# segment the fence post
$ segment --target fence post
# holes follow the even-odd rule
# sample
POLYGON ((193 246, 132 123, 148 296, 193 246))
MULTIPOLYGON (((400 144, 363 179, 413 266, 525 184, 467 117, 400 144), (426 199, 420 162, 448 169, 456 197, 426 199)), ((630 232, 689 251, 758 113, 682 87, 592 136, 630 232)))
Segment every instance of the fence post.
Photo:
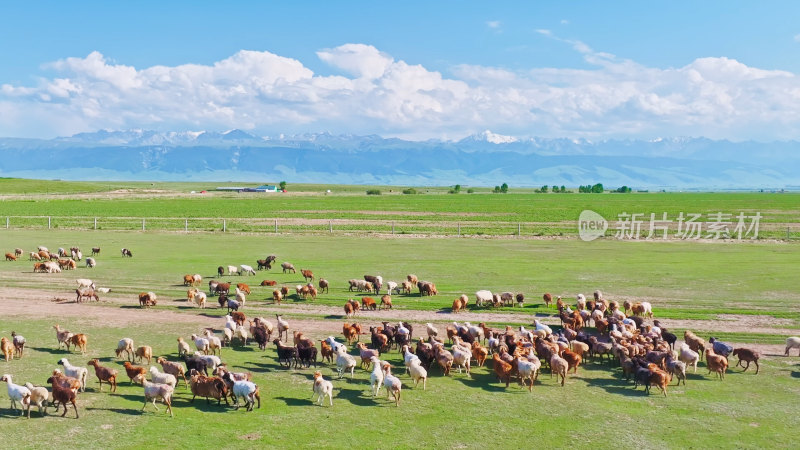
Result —
POLYGON ((185 232, 188 232, 188 219, 185 219, 185 232))
POLYGON ((461 235, 460 223, 457 223, 457 231, 459 238, 461 235))
POLYGON ((790 238, 790 229, 787 225, 786 232, 787 240, 791 239, 790 238))
POLYGON ((274 232, 277 233, 278 231, 278 221, 276 218, 274 221, 274 232))
POLYGON ((142 222, 142 231, 145 231, 146 229, 145 223, 145 219, 143 217, 142 222))
POLYGON ((95 216, 94 221, 94 230, 97 230, 97 219, 95 216))
POLYGON ((391 224, 392 235, 396 234, 395 233, 395 223, 393 220, 391 224))
POLYGON ((48 229, 51 229, 51 218, 52 217, 48 216, 48 229))
POLYGON ((223 232, 226 232, 226 221, 227 220, 223 219, 223 232))
POLYGON ((9 217, 7 217, 6 220, 6 229, 10 228, 9 227, 9 217))
POLYGON ((521 223, 518 223, 518 231, 517 236, 519 237, 521 234, 521 223))
POLYGON ((333 230, 332 229, 332 220, 329 220, 329 231, 331 234, 333 230))

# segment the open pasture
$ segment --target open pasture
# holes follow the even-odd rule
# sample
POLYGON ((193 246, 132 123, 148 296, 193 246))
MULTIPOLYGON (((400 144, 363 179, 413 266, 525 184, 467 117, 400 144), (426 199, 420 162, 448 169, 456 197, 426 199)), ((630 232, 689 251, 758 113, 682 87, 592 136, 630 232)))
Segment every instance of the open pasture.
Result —
MULTIPOLYGON (((162 298, 185 299, 184 273, 200 273, 205 288, 209 279, 248 283, 254 290, 253 301, 262 302, 274 288, 258 286, 264 278, 292 287, 305 283, 299 269, 309 269, 332 284, 330 294, 321 295, 313 304, 339 306, 348 298, 367 294, 349 291, 347 280, 369 274, 381 274, 385 280, 402 281, 408 273, 436 283, 440 295, 420 298, 415 288, 412 296, 398 296, 394 307, 421 310, 449 310, 453 299, 464 292, 472 298, 478 289, 521 292, 527 296, 526 306, 513 309, 530 314, 545 312, 540 296, 546 291, 572 301, 575 294, 600 289, 611 299, 650 300, 661 317, 689 318, 701 313, 774 314, 780 317, 800 319, 800 294, 793 287, 800 256, 793 244, 741 243, 635 242, 604 240, 586 243, 574 240, 406 239, 277 235, 48 231, 9 231, 1 233, 8 251, 19 246, 26 251, 21 260, 0 265, 0 276, 6 286, 53 290, 55 295, 72 292, 74 278, 92 278, 100 286, 112 286, 114 295, 126 295, 133 299, 141 291, 153 290, 162 298), (92 247, 101 247, 97 268, 87 270, 81 262, 77 271, 58 274, 34 274, 26 252, 44 244, 53 249, 78 245, 87 255, 92 247), (270 254, 278 255, 272 271, 257 271, 257 276, 217 276, 217 266, 252 264, 270 254), (281 274, 280 262, 293 262, 298 273, 281 274), (121 258, 120 248, 131 248, 135 258, 121 258)), ((313 302, 290 298, 287 304, 313 302)))
MULTIPOLYGON (((24 359, 0 363, 18 384, 29 380, 42 385, 60 357, 83 366, 92 356, 121 371, 117 394, 97 393, 97 379, 90 367, 89 389, 77 397, 81 419, 55 417, 19 419, 2 403, 0 422, 6 437, 29 447, 42 447, 56 441, 71 446, 103 441, 110 447, 128 448, 163 444, 186 447, 212 441, 223 447, 284 446, 448 447, 519 446, 546 439, 547 445, 610 448, 621 444, 649 447, 790 446, 796 439, 798 356, 781 357, 784 337, 796 333, 800 319, 800 297, 794 280, 800 257, 793 244, 649 243, 604 240, 589 243, 562 240, 404 239, 318 236, 11 230, 0 233, 5 250, 80 246, 86 257, 91 247, 101 247, 97 268, 35 275, 25 253, 21 261, 0 263, 0 282, 5 287, 0 309, 0 334, 8 337, 13 329, 28 339, 28 352, 24 359), (455 373, 446 378, 432 367, 426 392, 412 386, 396 349, 384 355, 404 384, 400 408, 381 396, 374 400, 369 393, 369 372, 357 367, 355 380, 334 380, 334 407, 311 406, 311 369, 281 369, 272 344, 263 353, 253 344, 223 349, 222 358, 235 370, 249 370, 261 389, 262 407, 251 413, 194 400, 182 385, 176 389, 173 420, 149 407, 141 414, 142 386, 130 386, 120 360, 113 358, 116 342, 124 336, 153 347, 155 353, 176 360, 176 340, 213 326, 219 337, 224 309, 199 310, 186 304, 182 276, 188 273, 201 273, 205 289, 219 266, 250 264, 273 253, 297 266, 298 274, 283 274, 277 266, 253 276, 222 276, 222 281, 247 282, 253 289, 243 313, 273 320, 276 311, 289 320, 291 330, 299 330, 318 341, 331 334, 340 340, 344 300, 367 294, 347 291, 347 280, 374 273, 398 282, 409 272, 436 283, 440 293, 435 297, 393 296, 395 311, 361 312, 354 320, 366 327, 401 318, 413 323, 415 337, 424 333, 424 322, 433 322, 442 330, 447 322, 485 320, 495 326, 530 324, 534 318, 556 325, 555 308, 547 310, 540 301, 545 290, 573 304, 575 293, 601 289, 608 299, 650 300, 658 317, 676 334, 688 325, 703 337, 715 336, 739 344, 754 344, 765 353, 759 375, 731 368, 722 383, 708 374, 703 362, 684 387, 669 386, 667 399, 654 390, 649 396, 625 381, 615 363, 590 361, 560 387, 545 368, 531 394, 513 381, 508 389, 496 381, 490 366, 473 369, 473 376, 455 373), (483 289, 526 293, 526 307, 448 313, 453 297, 483 289), (257 286, 263 278, 291 286, 302 283, 301 267, 331 281, 331 292, 311 301, 291 296, 279 306, 266 299, 273 288, 257 286), (53 324, 90 335, 87 356, 57 350, 53 324), (72 304, 76 278, 92 278, 99 287, 111 287, 100 303, 72 304), (135 296, 144 290, 158 293, 159 306, 141 311, 135 296), (121 247, 131 248, 134 258, 121 258, 121 247)), ((336 378, 331 365, 319 366, 327 379, 336 378)))
MULTIPOLYGON (((193 190, 210 189, 232 183, 136 183, 44 182, 44 187, 32 185, 26 180, 0 179, 0 196, 3 200, 0 216, 11 216, 11 228, 47 228, 47 216, 54 217, 53 228, 94 229, 94 218, 98 219, 100 229, 141 230, 141 218, 146 219, 148 230, 165 230, 222 231, 222 219, 226 219, 228 231, 272 232, 275 218, 280 221, 280 231, 327 232, 332 226, 336 232, 391 233, 393 224, 396 233, 454 235, 459 232, 470 235, 502 235, 545 236, 577 234, 577 219, 583 210, 594 210, 613 223, 622 212, 643 214, 645 236, 651 212, 661 219, 663 212, 673 221, 681 214, 701 214, 700 221, 709 221, 709 214, 719 213, 752 215, 761 212, 759 237, 786 239, 788 226, 790 239, 800 237, 800 213, 797 193, 726 193, 538 194, 529 189, 513 189, 509 194, 465 193, 450 196, 444 188, 418 188, 418 195, 402 195, 399 187, 383 188, 384 195, 365 195, 365 186, 292 185, 288 194, 212 192, 205 194, 188 194, 193 190), (47 195, 61 184, 67 194, 47 195)), ((614 235, 613 226, 606 234, 614 235)))

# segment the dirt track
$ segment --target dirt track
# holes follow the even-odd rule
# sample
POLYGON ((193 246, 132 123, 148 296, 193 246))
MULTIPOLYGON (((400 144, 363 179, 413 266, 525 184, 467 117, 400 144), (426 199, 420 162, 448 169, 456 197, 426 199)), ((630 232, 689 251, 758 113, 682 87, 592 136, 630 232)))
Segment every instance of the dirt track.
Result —
MULTIPOLYGON (((88 303, 75 304, 73 296, 56 301, 51 291, 28 289, 17 289, 12 299, 7 297, 0 300, 0 316, 39 319, 49 319, 55 322, 64 318, 94 318, 108 324, 122 327, 135 324, 195 324, 199 328, 220 328, 220 318, 206 315, 199 309, 191 308, 182 311, 131 308, 123 310, 119 307, 135 305, 135 301, 129 298, 107 294, 101 303, 88 303)), ((342 308, 322 305, 301 305, 286 303, 282 305, 248 305, 244 310, 248 316, 262 316, 269 319, 276 314, 283 314, 290 322, 292 330, 299 329, 311 336, 322 337, 328 335, 339 336, 344 319, 342 308)), ((515 326, 529 326, 533 320, 533 316, 498 312, 469 312, 454 314, 447 312, 408 310, 389 310, 389 311, 361 312, 354 320, 366 325, 377 324, 382 321, 408 321, 415 325, 419 324, 418 330, 424 329, 424 322, 443 323, 456 321, 504 323, 515 326)), ((721 315, 717 320, 679 320, 661 319, 662 325, 674 329, 691 329, 704 332, 740 332, 782 335, 795 335, 798 331, 791 329, 770 327, 784 324, 785 320, 758 316, 721 315)), ((766 355, 783 355, 783 345, 762 345, 746 344, 766 355)), ((187 307, 185 301, 162 299, 160 304, 181 307, 187 307)), ((537 317, 541 322, 551 325, 559 324, 557 317, 537 317)), ((210 311, 218 311, 212 298, 210 311)))

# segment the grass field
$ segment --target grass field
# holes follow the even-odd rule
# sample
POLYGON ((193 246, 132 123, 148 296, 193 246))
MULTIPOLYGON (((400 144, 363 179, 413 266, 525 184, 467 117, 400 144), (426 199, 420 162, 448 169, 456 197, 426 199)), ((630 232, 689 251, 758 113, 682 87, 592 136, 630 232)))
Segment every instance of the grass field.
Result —
MULTIPOLYGON (((118 393, 97 392, 97 380, 91 373, 88 391, 79 395, 80 419, 56 417, 17 419, 5 407, 0 418, 6 439, 15 447, 78 446, 103 444, 106 448, 141 448, 147 446, 185 448, 211 444, 225 448, 262 446, 340 448, 345 446, 417 448, 484 447, 488 441, 499 447, 512 447, 535 440, 547 441, 549 446, 582 448, 653 447, 740 448, 788 448, 796 441, 797 383, 800 373, 793 364, 774 358, 763 364, 760 375, 730 373, 722 383, 706 376, 704 367, 689 376, 687 387, 671 388, 668 397, 636 391, 607 363, 589 363, 562 388, 544 374, 531 393, 514 384, 507 389, 495 381, 489 368, 476 368, 472 377, 457 373, 445 380, 434 369, 426 391, 411 388, 405 375, 402 403, 398 409, 383 397, 372 399, 368 391, 368 373, 357 368, 355 380, 335 380, 334 407, 311 406, 311 370, 287 370, 276 367, 274 350, 223 349, 223 359, 236 370, 250 370, 262 391, 262 407, 251 414, 198 400, 190 404, 188 390, 179 386, 174 403, 175 417, 170 419, 150 408, 142 414, 142 387, 130 386, 119 362, 109 360, 120 334, 153 346, 157 354, 174 356, 174 335, 197 331, 190 327, 175 325, 154 329, 145 324, 120 329, 109 326, 93 326, 89 320, 71 322, 70 328, 89 333, 91 350, 85 358, 56 350, 50 321, 25 321, 26 336, 33 344, 28 358, 5 364, 4 371, 14 373, 16 380, 43 381, 58 359, 67 355, 74 365, 94 356, 122 371, 118 393), (609 428, 613 429, 613 439, 608 438, 609 428)), ((394 351, 386 359, 398 366, 403 365, 394 351)), ((4 335, 11 324, 1 323, 4 335)), ((326 378, 334 372, 323 367, 326 378)))
MULTIPOLYGON (((604 448, 619 447, 790 447, 797 439, 798 358, 777 356, 787 333, 800 327, 800 298, 795 279, 800 256, 793 243, 706 244, 681 242, 650 243, 616 241, 371 238, 361 237, 41 230, 2 230, 0 236, 6 252, 16 247, 102 247, 97 267, 58 274, 33 274, 28 260, 0 264, 0 281, 11 294, 2 299, 0 334, 7 337, 12 329, 28 338, 29 354, 25 359, 0 363, 16 382, 43 382, 61 356, 81 366, 93 356, 122 371, 118 393, 98 392, 96 379, 90 371, 89 391, 79 395, 80 419, 54 417, 18 419, 4 406, 0 423, 6 438, 25 447, 44 447, 56 442, 71 447, 102 442, 113 449, 168 445, 179 448, 201 445, 240 447, 409 447, 513 447, 543 439, 552 447, 604 448), (634 389, 610 363, 590 362, 561 389, 545 370, 531 394, 514 384, 507 389, 495 380, 490 368, 475 368, 472 377, 457 373, 445 379, 433 368, 427 390, 414 389, 405 374, 403 400, 399 409, 383 398, 370 398, 367 372, 357 368, 355 380, 335 380, 334 407, 311 406, 311 370, 279 369, 272 345, 264 354, 254 346, 226 348, 222 357, 234 369, 251 371, 262 390, 262 409, 249 413, 194 400, 183 387, 177 389, 174 420, 149 409, 141 414, 142 387, 129 385, 120 361, 112 358, 116 342, 123 336, 154 347, 154 353, 175 359, 175 337, 198 333, 203 326, 222 328, 221 309, 199 310, 185 306, 182 274, 198 272, 209 280, 219 265, 250 263, 271 253, 330 280, 334 288, 314 302, 291 298, 279 307, 264 301, 270 290, 256 286, 244 311, 248 316, 282 314, 316 340, 341 330, 340 306, 346 298, 360 295, 346 291, 346 280, 372 272, 397 281, 410 272, 437 283, 441 295, 429 298, 394 296, 396 314, 413 314, 417 334, 428 319, 441 326, 452 318, 444 312, 455 296, 482 288, 525 292, 529 300, 524 308, 466 312, 455 320, 464 321, 483 313, 496 314, 495 326, 511 323, 529 324, 535 317, 546 321, 553 312, 539 303, 544 290, 572 299, 576 293, 602 289, 609 299, 649 299, 658 318, 677 324, 672 330, 678 332, 688 323, 704 338, 713 335, 700 325, 721 330, 712 334, 731 342, 757 344, 769 349, 758 375, 731 369, 722 383, 708 376, 703 362, 685 387, 670 387, 668 398, 634 389), (100 304, 63 304, 49 308, 51 297, 70 297, 77 277, 87 277, 113 289, 100 304), (56 350, 53 323, 90 335, 89 354, 83 356, 56 350), (135 307, 137 292, 156 291, 161 303, 150 312, 135 307), (760 323, 753 330, 739 321, 754 316, 760 323), (121 258, 120 247, 132 248, 135 258, 121 258)), ((222 277, 257 285, 263 278, 294 286, 302 277, 274 269, 254 277, 222 277)), ((388 312, 361 313, 358 322, 375 326, 388 312)), ((384 357, 399 368, 403 363, 394 350, 384 357)), ((329 378, 336 372, 323 366, 323 374, 329 378)))
MULTIPOLYGON (((51 248, 78 246, 85 250, 98 246, 103 249, 96 268, 77 270, 102 285, 113 286, 118 294, 135 295, 147 286, 170 298, 184 298, 185 289, 181 282, 184 273, 199 273, 206 278, 215 277, 217 266, 248 264, 256 267, 256 260, 271 254, 294 263, 298 270, 306 267, 333 284, 332 293, 321 298, 316 303, 340 306, 349 296, 347 280, 371 273, 381 274, 387 280, 401 281, 408 272, 436 282, 441 295, 431 298, 410 297, 397 300, 397 307, 424 310, 448 309, 456 296, 481 290, 525 292, 533 300, 523 310, 531 314, 541 312, 540 297, 543 292, 572 297, 576 292, 588 293, 599 288, 613 298, 651 298, 658 312, 676 318, 691 318, 692 313, 702 314, 771 312, 782 317, 800 318, 800 292, 793 288, 800 256, 794 244, 747 243, 739 244, 668 242, 647 243, 606 240, 586 243, 578 240, 407 239, 311 236, 209 235, 122 232, 28 231, 13 230, 1 232, 8 251, 16 247, 31 249, 44 244, 51 248), (135 259, 122 259, 118 251, 121 247, 133 248, 135 259)), ((46 275, 28 273, 33 264, 26 261, 0 265, 5 286, 35 288, 45 281, 63 279, 68 292, 72 288, 73 273, 46 275)), ((240 277, 254 286, 267 277, 291 286, 304 283, 300 273, 285 275, 274 269, 254 277, 240 277)), ((254 287, 262 298, 271 292, 271 288, 254 287)))
MULTIPOLYGON (((594 210, 613 223, 623 213, 645 214, 642 232, 646 236, 651 212, 659 218, 664 213, 674 222, 680 214, 701 214, 700 221, 709 221, 709 215, 720 212, 733 215, 761 213, 759 238, 787 238, 787 227, 791 239, 800 237, 800 193, 721 193, 537 194, 528 189, 515 190, 508 194, 490 194, 484 193, 449 195, 444 188, 419 188, 423 195, 401 195, 398 187, 391 188, 392 195, 366 195, 364 186, 299 185, 288 194, 221 193, 187 194, 192 190, 208 189, 216 186, 191 183, 135 183, 43 182, 41 186, 26 180, 0 179, 0 216, 11 216, 10 228, 47 228, 47 216, 54 216, 53 228, 94 229, 94 219, 98 217, 100 229, 141 229, 141 218, 147 218, 147 228, 153 230, 182 230, 185 226, 194 231, 221 231, 223 218, 229 231, 274 232, 273 219, 281 220, 280 231, 325 233, 332 226, 338 232, 367 232, 390 233, 393 226, 396 233, 448 235, 462 234, 477 235, 513 235, 518 233, 529 236, 576 235, 578 217, 583 210, 594 210), (46 195, 60 186, 64 188, 63 194, 46 195), (102 194, 123 189, 125 194, 102 194)), ((615 230, 612 226, 606 233, 613 236, 615 230)))
MULTIPOLYGON (((522 235, 575 235, 577 214, 589 208, 612 220, 621 212, 667 213, 762 212, 763 237, 781 237, 787 225, 800 232, 799 194, 734 193, 540 194, 513 188, 510 194, 446 194, 446 188, 431 188, 421 195, 398 195, 399 187, 379 187, 384 195, 367 197, 364 186, 291 185, 289 195, 218 193, 189 196, 189 191, 243 183, 70 182, 0 179, 0 216, 14 217, 10 229, 0 229, 0 250, 70 247, 101 247, 97 268, 57 274, 34 274, 29 260, 0 263, 0 335, 8 337, 13 329, 29 340, 26 358, 0 363, 17 383, 43 384, 61 356, 81 366, 94 357, 121 371, 118 393, 99 392, 92 370, 88 390, 77 398, 81 419, 54 417, 19 419, 10 410, 4 394, 0 393, 0 430, 13 447, 100 446, 116 448, 217 446, 227 448, 343 447, 458 448, 531 446, 541 441, 556 448, 685 447, 787 448, 797 441, 798 356, 782 357, 784 339, 800 331, 800 291, 796 280, 800 259, 796 242, 642 242, 607 239, 584 243, 575 237, 556 239, 429 238, 384 236, 395 221, 398 233, 449 234, 461 223, 465 234, 511 235, 523 222, 522 235), (216 277, 216 266, 251 264, 271 253, 332 282, 332 290, 313 301, 291 296, 281 305, 271 304, 271 288, 257 286, 265 278, 291 287, 304 281, 300 274, 261 271, 254 277, 223 276, 222 281, 247 282, 253 289, 244 311, 249 317, 284 314, 292 326, 317 340, 330 335, 341 337, 343 302, 366 294, 347 291, 347 280, 372 273, 400 282, 409 272, 436 283, 440 295, 422 298, 417 294, 393 296, 394 311, 363 312, 355 319, 367 328, 385 321, 410 320, 418 337, 426 321, 443 328, 449 321, 484 321, 495 327, 529 325, 535 318, 556 325, 555 311, 540 303, 544 291, 573 302, 575 295, 601 289, 610 300, 650 300, 656 316, 678 335, 686 328, 739 345, 753 346, 764 354, 759 375, 731 368, 722 383, 708 375, 703 362, 684 387, 670 386, 668 397, 633 389, 613 363, 589 361, 560 388, 545 369, 531 394, 514 384, 507 388, 496 381, 490 366, 444 378, 435 367, 424 392, 403 375, 402 406, 369 395, 369 372, 357 368, 355 380, 334 380, 334 407, 311 406, 311 369, 289 370, 278 367, 273 345, 262 353, 254 345, 225 348, 221 357, 235 370, 250 370, 262 391, 262 408, 251 413, 194 400, 184 387, 176 389, 174 420, 149 408, 142 414, 142 387, 128 384, 121 362, 112 357, 117 341, 124 336, 153 347, 154 353, 176 360, 175 337, 199 333, 204 327, 223 328, 223 309, 199 310, 186 304, 182 275, 200 272, 205 282, 216 277), (453 299, 464 292, 472 298, 477 289, 526 293, 524 308, 474 309, 456 316, 448 313, 453 299), (88 355, 57 350, 53 324, 90 335, 88 355), (75 279, 83 276, 113 290, 99 303, 73 304, 75 279), (141 311, 136 298, 141 291, 155 291, 159 297, 158 307, 141 311), (190 233, 157 231, 182 228, 184 218, 198 218, 190 233), (274 218, 282 219, 281 234, 268 233, 274 218), (18 216, 54 216, 53 230, 42 218, 22 219, 18 216), (258 233, 219 232, 224 217, 230 231, 262 231, 258 233), (121 247, 131 248, 134 258, 121 258, 121 247), (147 232, 114 230, 139 228, 146 217, 147 232), (328 219, 335 223, 335 233, 328 234, 328 219), (99 217, 99 230, 93 230, 93 217, 99 217), (115 224, 110 217, 131 217, 115 224)), ((399 368, 403 363, 396 350, 383 357, 399 368)), ((336 375, 330 366, 320 366, 327 379, 336 375)))

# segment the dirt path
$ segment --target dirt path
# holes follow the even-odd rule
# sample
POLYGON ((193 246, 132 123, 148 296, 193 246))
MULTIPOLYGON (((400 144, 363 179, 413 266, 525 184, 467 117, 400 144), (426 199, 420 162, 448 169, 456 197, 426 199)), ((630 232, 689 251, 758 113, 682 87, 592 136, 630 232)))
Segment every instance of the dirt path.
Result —
MULTIPOLYGON (((88 303, 76 304, 73 297, 57 300, 49 290, 21 289, 14 293, 14 298, 0 297, 0 317, 11 318, 15 317, 51 320, 55 323, 67 319, 89 319, 117 327, 146 324, 172 324, 195 325, 198 330, 205 328, 222 328, 222 318, 205 314, 201 311, 193 308, 184 312, 180 311, 131 308, 122 310, 121 306, 134 306, 130 298, 106 295, 101 303, 88 303)), ((290 323, 291 330, 301 330, 309 337, 320 339, 330 335, 340 337, 344 319, 341 308, 321 305, 301 305, 285 304, 280 306, 248 306, 245 311, 248 316, 261 316, 273 321, 275 314, 283 314, 290 323), (315 318, 306 316, 320 316, 315 318)), ((424 328, 424 322, 445 323, 456 321, 506 323, 512 325, 529 325, 534 317, 527 315, 481 312, 452 314, 445 312, 408 310, 361 312, 354 320, 366 325, 377 324, 382 320, 411 322, 419 334, 424 328)), ((783 335, 798 335, 798 330, 767 327, 780 323, 781 319, 753 316, 724 315, 718 320, 677 320, 661 319, 662 324, 670 328, 687 328, 704 332, 744 332, 783 335)), ((778 357, 783 355, 784 348, 783 344, 758 344, 730 342, 735 346, 744 346, 760 352, 764 357, 778 357)), ((556 317, 538 317, 541 322, 552 325, 559 323, 556 317)), ((182 307, 185 302, 173 300, 161 300, 167 304, 182 307)), ((209 312, 218 310, 212 307, 209 312)))
MULTIPOLYGON (((61 317, 92 317, 117 326, 147 323, 194 323, 201 327, 219 326, 220 318, 207 316, 201 311, 191 308, 185 312, 168 310, 143 310, 133 307, 136 303, 129 297, 105 295, 101 304, 88 303, 76 304, 72 296, 56 301, 52 291, 34 289, 16 288, 13 297, 0 297, 0 315, 7 317, 24 317, 56 320, 61 317), (134 308, 121 310, 122 305, 134 308)), ((425 322, 443 323, 468 321, 474 323, 486 322, 529 326, 535 318, 549 326, 560 323, 557 317, 536 317, 528 315, 497 312, 470 312, 454 314, 449 312, 409 310, 389 310, 385 311, 363 311, 353 320, 366 324, 377 323, 381 321, 406 321, 423 326, 425 322)), ((736 332, 769 334, 790 336, 798 334, 798 330, 787 328, 774 328, 775 325, 788 325, 794 321, 763 316, 733 315, 721 315, 715 320, 681 320, 661 319, 662 325, 674 329, 689 329, 707 332, 736 332)), ((274 314, 285 314, 286 318, 309 326, 303 329, 337 333, 345 319, 342 308, 323 305, 296 304, 268 305, 247 305, 245 310, 248 316, 274 317, 274 314), (319 318, 307 318, 303 316, 319 316, 319 318), (300 316, 293 319, 292 315, 300 316)), ((186 307, 185 301, 166 299, 161 299, 161 304, 180 307, 186 307)), ((210 303, 215 306, 215 299, 211 298, 210 303)))

